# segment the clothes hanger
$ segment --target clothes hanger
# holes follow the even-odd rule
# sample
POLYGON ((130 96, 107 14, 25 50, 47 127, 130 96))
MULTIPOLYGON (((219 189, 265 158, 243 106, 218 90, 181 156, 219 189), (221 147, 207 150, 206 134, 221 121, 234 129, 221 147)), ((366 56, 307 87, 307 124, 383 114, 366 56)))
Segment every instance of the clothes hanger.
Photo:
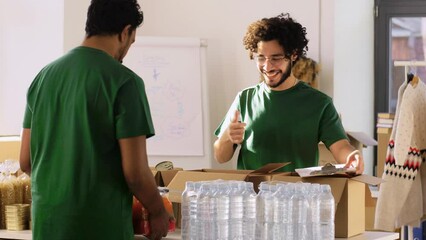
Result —
POLYGON ((419 77, 417 76, 413 76, 412 80, 409 82, 413 87, 416 87, 418 83, 419 79, 419 77))
POLYGON ((416 73, 417 71, 417 67, 413 66, 414 64, 411 67, 410 65, 410 70, 411 70, 409 74, 407 74, 407 84, 410 83, 413 87, 417 86, 419 79, 419 78, 416 73))
POLYGON ((407 84, 411 82, 413 79, 414 78, 414 74, 412 73, 408 73, 407 76, 407 84))

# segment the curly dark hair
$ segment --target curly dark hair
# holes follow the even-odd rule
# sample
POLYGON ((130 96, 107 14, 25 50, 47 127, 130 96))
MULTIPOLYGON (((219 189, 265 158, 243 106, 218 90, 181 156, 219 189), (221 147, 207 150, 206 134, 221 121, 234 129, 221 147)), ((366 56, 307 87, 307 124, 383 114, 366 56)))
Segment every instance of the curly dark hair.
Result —
POLYGON ((140 6, 137 2, 137 0, 92 0, 87 13, 87 18, 85 30, 86 32, 86 37, 89 37, 97 35, 112 35, 119 34, 127 25, 131 25, 131 31, 135 30, 138 26, 142 24, 143 20, 143 13, 140 9, 140 6))
POLYGON ((250 58, 253 59, 253 53, 257 52, 258 43, 261 41, 266 41, 277 40, 285 51, 285 55, 288 59, 293 53, 300 57, 305 56, 308 49, 308 39, 306 39, 306 28, 299 23, 292 19, 288 13, 282 13, 276 17, 268 18, 264 18, 249 25, 248 29, 244 37, 243 42, 245 49, 249 51, 250 58))

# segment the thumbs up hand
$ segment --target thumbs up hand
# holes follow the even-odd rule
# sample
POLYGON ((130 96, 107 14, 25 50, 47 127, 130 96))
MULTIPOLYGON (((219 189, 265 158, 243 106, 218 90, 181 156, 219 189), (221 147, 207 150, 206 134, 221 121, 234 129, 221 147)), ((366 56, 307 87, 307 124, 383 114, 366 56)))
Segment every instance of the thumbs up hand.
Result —
POLYGON ((227 130, 227 134, 230 141, 235 144, 239 144, 243 142, 246 123, 241 123, 243 122, 239 121, 240 117, 240 113, 237 109, 234 113, 233 117, 231 118, 231 122, 227 130))

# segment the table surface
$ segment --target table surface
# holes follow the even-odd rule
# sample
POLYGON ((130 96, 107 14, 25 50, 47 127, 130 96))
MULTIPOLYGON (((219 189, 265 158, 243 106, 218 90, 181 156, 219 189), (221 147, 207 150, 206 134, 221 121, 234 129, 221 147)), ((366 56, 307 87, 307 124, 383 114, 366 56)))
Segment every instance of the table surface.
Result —
MULTIPOLYGON (((336 240, 346 240, 344 239, 351 240, 392 240, 399 239, 399 233, 391 232, 379 232, 369 231, 362 234, 349 238, 336 238, 336 240)), ((0 239, 6 239, 27 240, 31 240, 32 238, 31 230, 15 231, 4 230, 0 230, 0 239)), ((167 240, 181 240, 180 231, 179 229, 174 232, 169 233, 167 237, 162 239, 167 240)), ((142 240, 146 239, 143 235, 135 235, 135 240, 142 240)))

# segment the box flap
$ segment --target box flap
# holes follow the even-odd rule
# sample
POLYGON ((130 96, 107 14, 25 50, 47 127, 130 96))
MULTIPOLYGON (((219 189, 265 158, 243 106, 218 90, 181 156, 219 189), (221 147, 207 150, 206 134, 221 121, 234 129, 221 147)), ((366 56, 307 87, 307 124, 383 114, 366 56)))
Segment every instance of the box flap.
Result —
POLYGON ((161 182, 162 186, 168 186, 169 184, 177 173, 178 172, 184 170, 181 168, 175 168, 172 170, 160 171, 162 183, 161 182))
POLYGON ((385 181, 381 178, 376 177, 368 175, 363 174, 351 178, 351 180, 359 181, 360 182, 365 183, 367 184, 376 186, 384 182, 385 181))
POLYGON ((189 170, 192 171, 199 171, 206 172, 223 173, 231 173, 244 174, 248 174, 254 171, 252 170, 241 170, 225 169, 203 169, 199 170, 189 170))
POLYGON ((271 163, 267 164, 260 168, 251 172, 250 174, 265 174, 273 172, 291 163, 292 162, 287 162, 283 163, 271 163))
POLYGON ((362 132, 346 132, 349 138, 353 138, 359 142, 363 144, 363 147, 369 146, 373 146, 377 145, 377 141, 373 138, 362 132))

